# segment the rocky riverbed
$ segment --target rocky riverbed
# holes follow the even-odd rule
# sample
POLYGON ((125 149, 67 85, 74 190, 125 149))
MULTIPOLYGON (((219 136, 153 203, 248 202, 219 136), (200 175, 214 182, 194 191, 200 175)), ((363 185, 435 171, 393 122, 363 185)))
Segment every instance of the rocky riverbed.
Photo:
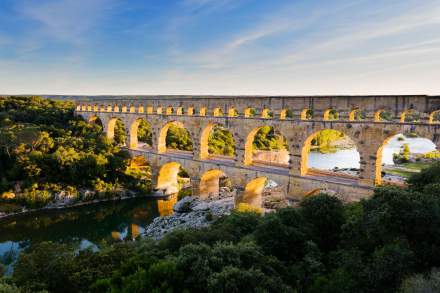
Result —
POLYGON ((173 208, 174 213, 169 216, 155 218, 152 223, 147 226, 144 235, 155 239, 160 239, 167 233, 177 229, 201 228, 209 225, 216 219, 229 214, 234 207, 234 197, 232 193, 223 192, 220 196, 215 198, 201 199, 192 196, 188 196, 177 202, 173 208))

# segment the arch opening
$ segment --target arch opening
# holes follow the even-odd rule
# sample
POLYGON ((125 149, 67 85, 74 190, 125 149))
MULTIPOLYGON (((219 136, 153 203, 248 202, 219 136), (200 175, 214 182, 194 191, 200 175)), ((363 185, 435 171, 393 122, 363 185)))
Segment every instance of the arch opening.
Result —
POLYGON ((339 113, 334 109, 329 109, 325 111, 323 115, 323 119, 327 121, 331 121, 338 120, 339 118, 339 113))
POLYGON ((244 115, 247 119, 247 117, 252 117, 256 116, 256 110, 253 108, 246 108, 244 111, 244 115))
POLYGON ((404 123, 405 122, 409 123, 414 122, 420 122, 422 117, 422 114, 419 112, 415 110, 407 110, 402 113, 400 118, 400 122, 404 123))
POLYGON ((235 141, 231 132, 226 128, 221 125, 213 123, 210 123, 202 132, 201 136, 200 147, 200 158, 205 159, 230 160, 234 158, 235 152, 235 141))
POLYGON ((97 132, 101 132, 103 129, 103 124, 101 119, 97 116, 92 116, 88 118, 88 123, 94 127, 95 127, 97 132))
POLYGON ((365 111, 358 109, 353 109, 349 114, 349 121, 360 121, 365 120, 367 116, 365 111))
POLYGON ((148 149, 152 147, 152 129, 150 124, 145 120, 141 118, 139 118, 134 121, 130 127, 130 141, 129 148, 133 148, 148 149))
POLYGON ((193 145, 189 131, 184 127, 183 123, 174 121, 167 123, 161 130, 159 135, 158 148, 159 153, 170 152, 192 153, 193 149, 193 145))
POLYGON ((404 134, 400 133, 387 138, 378 149, 376 157, 375 184, 404 184, 406 179, 413 174, 418 172, 422 169, 427 167, 434 162, 440 160, 440 153, 431 139, 419 136, 413 133, 409 134, 404 134))
POLYGON ((301 175, 326 176, 335 176, 349 178, 359 177, 360 170, 360 155, 352 139, 340 131, 332 129, 325 129, 314 133, 309 136, 304 143, 301 155, 301 175))
POLYGON ((393 113, 390 111, 383 109, 376 111, 374 115, 374 121, 377 122, 388 122, 393 121, 393 113))
POLYGON ((435 110, 437 111, 432 112, 429 117, 429 123, 440 123, 440 110, 435 110))
POLYGON ((249 209, 249 206, 254 209, 256 209, 262 212, 264 210, 272 210, 288 206, 287 199, 283 186, 277 182, 273 180, 266 177, 257 177, 246 184, 244 192, 239 196, 237 197, 236 204, 238 207, 238 209, 249 209))
POLYGON ((201 176, 199 190, 199 196, 202 198, 215 198, 221 195, 226 196, 231 192, 233 188, 232 183, 230 179, 222 170, 217 169, 213 169, 207 171, 201 176))
POLYGON ((158 175, 156 189, 155 187, 156 192, 162 192, 162 194, 166 196, 173 195, 177 195, 181 190, 190 189, 191 187, 190 177, 188 173, 179 163, 175 162, 171 162, 163 165, 160 169, 158 175))
POLYGON ((285 168, 289 168, 290 157, 287 144, 287 139, 278 131, 277 131, 271 126, 267 126, 258 127, 251 131, 247 137, 245 144, 245 152, 244 165, 254 165, 278 167, 285 168))
POLYGON ((107 132, 107 138, 113 141, 118 145, 122 146, 126 144, 126 137, 125 126, 121 119, 117 118, 111 118, 108 123, 107 132))
POLYGON ((301 111, 301 115, 300 116, 301 120, 309 120, 313 119, 313 110, 309 109, 305 109, 301 111))
POLYGON ((229 108, 228 112, 228 116, 231 117, 238 117, 239 115, 237 110, 233 107, 232 107, 230 108, 229 108))
POLYGON ((262 111, 261 116, 263 118, 270 119, 268 118, 273 118, 274 115, 272 111, 268 108, 264 108, 262 111))
POLYGON ((280 113, 280 119, 293 119, 294 115, 293 111, 290 109, 282 109, 280 113))
POLYGON ((221 108, 217 107, 215 108, 214 108, 213 112, 213 116, 223 116, 223 112, 221 108))

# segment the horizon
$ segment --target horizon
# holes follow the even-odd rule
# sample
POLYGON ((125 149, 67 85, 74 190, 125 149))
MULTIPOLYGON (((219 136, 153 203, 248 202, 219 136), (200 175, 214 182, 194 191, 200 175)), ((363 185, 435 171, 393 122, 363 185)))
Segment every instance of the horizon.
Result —
POLYGON ((5 95, 115 96, 166 95, 270 96, 413 95, 440 95, 440 55, 440 2, 435 0, 377 1, 356 0, 348 1, 298 1, 276 0, 268 2, 253 0, 176 0, 164 2, 134 0, 129 3, 119 0, 44 0, 36 2, 27 0, 5 0, 0 3, 0 94, 5 95))

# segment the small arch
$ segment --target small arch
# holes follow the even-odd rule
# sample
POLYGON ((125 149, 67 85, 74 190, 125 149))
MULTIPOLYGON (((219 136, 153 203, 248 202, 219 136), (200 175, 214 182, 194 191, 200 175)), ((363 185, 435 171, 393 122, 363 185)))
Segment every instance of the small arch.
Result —
POLYGON ((199 196, 202 198, 215 197, 219 197, 220 193, 222 187, 227 187, 231 188, 232 187, 229 179, 223 171, 218 169, 213 169, 207 171, 201 176, 199 188, 199 196))
POLYGON ((203 130, 201 134, 200 141, 200 159, 206 160, 212 157, 217 158, 219 157, 223 159, 233 159, 235 152, 235 141, 231 132, 227 129, 218 124, 214 123, 209 123, 203 130))
POLYGON ((86 104, 82 104, 81 107, 81 111, 86 111, 87 108, 86 104))
POLYGON ((384 140, 377 151, 375 166, 375 182, 378 186, 384 182, 401 184, 404 183, 405 176, 423 166, 423 161, 428 162, 430 157, 425 155, 431 153, 435 155, 436 145, 432 142, 431 138, 421 137, 416 134, 417 133, 405 134, 400 133, 391 136, 384 140), (408 162, 411 168, 405 167, 408 162), (397 168, 393 167, 399 165, 397 168))
POLYGON ((339 118, 339 113, 334 109, 326 109, 328 110, 324 111, 323 118, 325 121, 329 121, 338 120, 339 118))
POLYGON ((250 117, 254 117, 256 114, 256 110, 253 108, 246 108, 244 111, 244 115, 246 118, 250 117))
POLYGON ((302 120, 309 120, 313 119, 313 110, 309 109, 304 109, 301 111, 300 118, 302 120))
POLYGON ((138 113, 144 113, 144 106, 143 105, 139 105, 138 108, 138 113))
POLYGON ((415 110, 411 109, 409 110, 403 111, 400 116, 400 121, 401 123, 416 122, 420 122, 421 117, 421 113, 415 110))
POLYGON ((131 113, 135 113, 136 111, 136 107, 133 105, 132 104, 129 108, 129 112, 131 113))
POLYGON ((127 111, 127 107, 124 103, 124 105, 122 105, 121 110, 121 112, 126 113, 127 111))
POLYGON ((119 112, 120 110, 119 105, 117 104, 115 104, 113 110, 113 112, 119 112))
POLYGON ((261 208, 262 206, 262 194, 265 187, 267 181, 267 177, 259 177, 257 178, 252 180, 246 184, 244 193, 241 202, 244 203, 248 204, 254 207, 261 208))
POLYGON ((107 112, 112 112, 112 107, 113 106, 109 105, 107 107, 107 112))
POLYGON ((215 108, 214 108, 213 112, 213 116, 223 116, 223 113, 221 108, 217 107, 215 108))
POLYGON ((88 104, 87 107, 87 111, 90 111, 88 112, 92 111, 92 105, 88 104))
POLYGON ((366 112, 359 109, 353 109, 349 114, 349 121, 360 121, 365 120, 366 116, 366 112))
POLYGON ((166 109, 166 115, 172 115, 174 110, 172 106, 168 106, 166 109))
POLYGON ((162 107, 157 107, 156 112, 158 114, 162 114, 163 110, 162 107))
POLYGON ((147 114, 153 114, 154 112, 153 106, 147 106, 146 111, 147 109, 147 114))
POLYGON ((124 145, 125 143, 126 138, 125 127, 122 121, 118 118, 111 118, 108 123, 107 130, 107 138, 113 141, 119 145, 124 145))
POLYGON ((265 107, 262 111, 261 117, 267 119, 271 118, 273 117, 273 113, 274 112, 270 111, 270 109, 266 108, 265 107))
POLYGON ((141 118, 138 118, 131 124, 130 129, 130 135, 129 148, 133 149, 136 148, 150 148, 152 145, 152 132, 151 125, 145 120, 141 118))
POLYGON ((199 112, 199 116, 206 116, 207 108, 203 106, 201 108, 200 106, 199 112))
POLYGON ((81 105, 79 104, 80 105, 76 105, 76 109, 77 111, 81 111, 81 105))
POLYGON ((280 119, 292 119, 294 116, 293 111, 289 109, 282 109, 280 113, 280 119))
POLYGON ((99 110, 98 105, 96 104, 93 105, 93 110, 94 112, 98 112, 99 110))
POLYGON ((176 194, 183 188, 190 188, 190 179, 188 174, 182 167, 179 163, 175 162, 171 162, 163 165, 160 169, 158 175, 157 181, 156 190, 162 190, 165 195, 169 195, 176 194))
POLYGON ((188 130, 184 126, 182 122, 172 121, 165 124, 160 131, 158 141, 158 153, 165 153, 169 149, 173 151, 192 152, 193 148, 191 137, 188 130))
POLYGON ((189 107, 187 110, 187 115, 191 116, 194 115, 194 107, 189 107))
POLYGON ((177 107, 176 110, 176 115, 183 115, 184 113, 184 108, 182 107, 177 107))
POLYGON ((435 124, 440 123, 440 110, 437 110, 430 113, 429 118, 429 123, 432 124, 437 123, 435 124))
POLYGON ((228 117, 238 117, 239 115, 238 116, 238 112, 234 107, 230 107, 232 108, 229 108, 228 113, 228 117))
POLYGON ((393 113, 385 109, 379 109, 381 110, 377 110, 374 114, 374 122, 380 122, 393 121, 393 113))
POLYGON ((101 112, 105 112, 106 110, 106 109, 105 105, 99 105, 99 111, 101 112))
POLYGON ((288 168, 290 159, 290 157, 287 145, 287 141, 285 137, 271 126, 261 126, 252 130, 248 135, 245 142, 244 165, 251 165, 255 163, 261 165, 265 165, 288 168))
POLYGON ((351 138, 338 130, 330 129, 325 129, 315 132, 308 136, 303 145, 301 153, 300 173, 302 177, 309 174, 320 176, 324 176, 355 177, 359 177, 360 161, 360 155, 355 144, 351 138), (311 164, 309 163, 311 155, 313 155, 311 164))

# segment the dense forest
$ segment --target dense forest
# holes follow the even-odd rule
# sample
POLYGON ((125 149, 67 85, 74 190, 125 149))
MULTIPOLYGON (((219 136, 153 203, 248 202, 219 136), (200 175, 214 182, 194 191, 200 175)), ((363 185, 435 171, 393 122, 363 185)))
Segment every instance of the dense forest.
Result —
POLYGON ((440 285, 440 163, 409 179, 409 188, 387 187, 378 188, 373 197, 357 203, 343 204, 337 198, 323 194, 305 198, 298 208, 286 208, 264 216, 250 212, 235 212, 216 221, 212 226, 199 230, 181 230, 170 233, 161 240, 139 239, 133 242, 123 242, 110 245, 103 243, 98 251, 89 249, 78 252, 74 247, 60 243, 44 242, 30 247, 20 255, 12 276, 3 278, 0 284, 0 292, 103 292, 439 292, 440 285))

